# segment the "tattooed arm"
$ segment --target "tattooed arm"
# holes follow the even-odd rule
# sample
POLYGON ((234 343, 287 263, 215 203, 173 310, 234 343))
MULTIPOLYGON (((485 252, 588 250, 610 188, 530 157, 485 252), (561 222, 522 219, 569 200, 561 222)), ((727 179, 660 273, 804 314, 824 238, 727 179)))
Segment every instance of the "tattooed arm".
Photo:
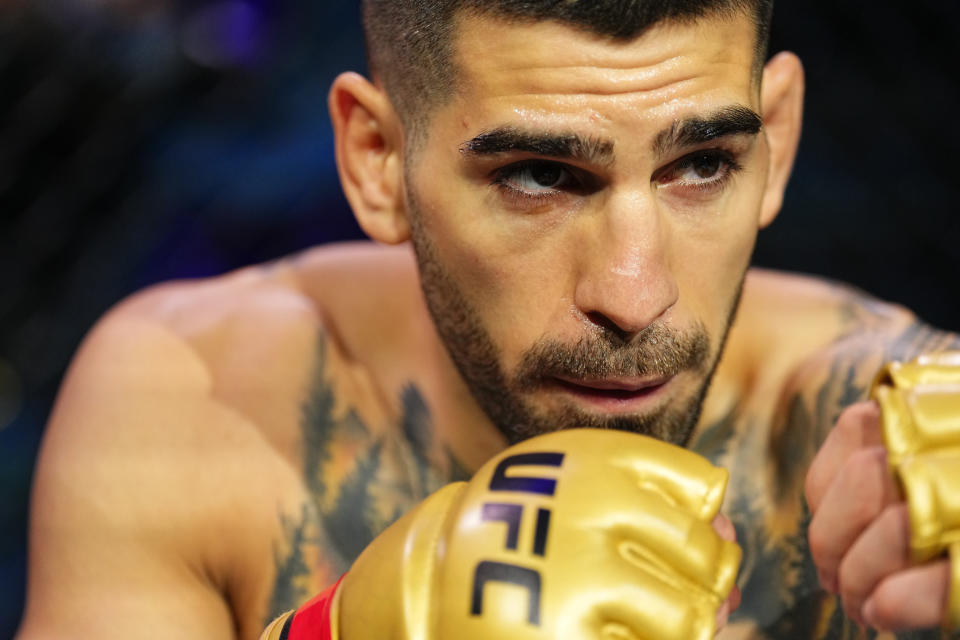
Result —
POLYGON ((832 595, 822 589, 806 538, 810 517, 803 496, 804 482, 810 463, 845 408, 865 399, 875 373, 888 359, 909 359, 917 354, 960 347, 957 336, 930 328, 902 307, 882 303, 858 291, 808 278, 768 272, 753 272, 748 280, 740 313, 721 369, 711 394, 714 405, 707 408, 693 448, 730 471, 725 512, 734 523, 744 552, 739 584, 744 597, 722 639, 830 638, 837 639, 865 637, 832 595), (744 379, 740 385, 724 386, 729 379, 744 379))
MULTIPOLYGON (((814 459, 806 478, 806 500, 813 515, 809 529, 810 548, 823 587, 840 596, 839 604, 849 618, 871 628, 900 630, 931 629, 928 636, 939 637, 937 629, 944 617, 950 578, 950 560, 940 557, 918 565, 911 559, 910 540, 911 524, 907 506, 900 486, 889 471, 880 413, 874 403, 852 405, 843 412, 814 459)), ((956 338, 947 334, 939 335, 925 327, 918 327, 899 337, 893 347, 907 352, 894 354, 898 360, 909 360, 920 354, 941 351, 943 346, 956 347, 956 338)), ((959 397, 952 406, 960 419, 960 401, 959 397)))
POLYGON ((872 380, 883 365, 891 360, 908 361, 922 354, 960 349, 960 336, 931 327, 904 309, 878 301, 854 289, 836 287, 838 296, 833 312, 837 317, 838 335, 825 347, 804 360, 789 378, 775 415, 770 441, 772 484, 784 497, 801 495, 807 467, 845 409, 855 403, 866 400, 872 380))
MULTIPOLYGON (((797 521, 796 554, 816 560, 817 570, 806 560, 800 573, 809 583, 800 590, 811 589, 806 599, 815 611, 818 623, 811 636, 821 638, 864 638, 860 624, 871 623, 862 616, 863 601, 852 593, 872 589, 869 584, 897 568, 886 558, 901 553, 905 562, 907 537, 900 535, 901 551, 890 536, 907 530, 905 521, 894 524, 886 509, 900 509, 901 499, 887 471, 876 407, 862 402, 878 369, 888 360, 910 360, 916 356, 960 347, 957 335, 932 329, 904 310, 876 302, 854 291, 847 291, 835 311, 840 315, 842 330, 827 348, 813 355, 796 371, 778 412, 771 438, 769 478, 773 490, 774 522, 797 521), (817 592, 818 583, 845 596, 842 601, 817 592), (872 531, 866 539, 861 536, 883 517, 887 533, 872 531), (801 502, 805 478, 809 505, 801 502), (820 464, 807 473, 813 459, 820 464), (844 579, 838 582, 837 570, 844 579)), ((938 630, 909 637, 940 638, 938 630)), ((914 627, 920 624, 904 617, 899 624, 914 627)), ((936 626, 937 617, 923 626, 936 626)))

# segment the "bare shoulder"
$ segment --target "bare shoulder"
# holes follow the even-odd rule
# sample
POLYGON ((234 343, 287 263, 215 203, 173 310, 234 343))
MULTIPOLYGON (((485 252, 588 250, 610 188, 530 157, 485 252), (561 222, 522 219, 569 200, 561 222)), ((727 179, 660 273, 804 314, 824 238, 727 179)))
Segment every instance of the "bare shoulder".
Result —
POLYGON ((844 359, 852 366, 859 362, 865 371, 872 372, 886 359, 909 359, 925 352, 955 348, 956 334, 929 326, 908 309, 898 304, 881 300, 852 286, 815 277, 753 269, 747 281, 738 325, 740 348, 752 354, 758 361, 783 352, 784 366, 795 373, 832 364, 844 359))
MULTIPOLYGON (((781 496, 800 496, 797 490, 807 464, 845 407, 867 398, 872 380, 879 369, 889 360, 909 360, 921 354, 960 348, 957 334, 930 327, 901 305, 883 302, 851 286, 812 277, 756 270, 747 277, 740 312, 730 336, 729 349, 718 371, 719 385, 714 397, 713 422, 736 414, 740 440, 771 457, 757 462, 758 468, 773 461, 778 478, 766 484, 782 488, 781 496)), ((788 521, 793 522, 799 507, 790 500, 788 521)))
POLYGON ((218 352, 217 345, 232 341, 231 346, 253 336, 250 332, 257 332, 259 337, 284 337, 301 325, 315 323, 319 318, 316 305, 300 288, 289 258, 273 263, 248 267, 213 278, 168 282, 148 288, 121 302, 105 316, 95 331, 110 331, 125 324, 149 324, 162 328, 188 345, 214 369, 222 360, 223 354, 218 352))
POLYGON ((728 343, 723 362, 718 373, 722 380, 732 380, 738 398, 752 391, 760 392, 767 398, 774 395, 811 362, 826 357, 842 342, 860 341, 864 345, 871 343, 878 344, 879 337, 904 332, 917 322, 915 316, 903 307, 881 301, 851 286, 811 276, 758 269, 751 269, 745 281, 741 303, 728 343))
POLYGON ((151 341, 149 334, 162 335, 180 345, 180 350, 170 350, 170 356, 179 355, 176 365, 154 355, 137 359, 145 367, 167 366, 195 367, 204 371, 208 386, 205 392, 209 398, 236 412, 272 439, 288 437, 298 422, 296 404, 312 371, 317 341, 326 327, 318 304, 301 290, 295 272, 287 259, 267 265, 250 267, 211 279, 163 284, 144 291, 117 306, 93 333, 90 348, 109 348, 121 334, 132 329, 144 333, 138 338, 145 345, 151 341))
POLYGON ((922 353, 939 351, 960 346, 956 334, 929 327, 903 306, 882 301, 851 286, 814 277, 753 269, 746 280, 740 308, 704 412, 704 424, 722 423, 728 416, 737 415, 741 431, 750 431, 743 438, 783 445, 782 455, 797 457, 799 442, 806 449, 815 450, 844 407, 866 398, 872 378, 884 363, 893 359, 908 360, 922 353))
POLYGON ((752 269, 747 279, 738 323, 747 335, 753 336, 751 347, 766 353, 786 352, 791 357, 803 357, 839 339, 856 333, 887 332, 901 330, 916 321, 915 316, 904 307, 882 301, 849 285, 812 276, 758 269, 752 269))
POLYGON ((874 373, 888 359, 909 359, 923 352, 942 350, 955 343, 956 335, 926 325, 905 307, 880 300, 852 286, 811 276, 753 269, 746 279, 741 304, 718 375, 721 390, 727 385, 729 397, 760 404, 755 410, 763 415, 774 409, 773 398, 781 402, 802 391, 814 394, 837 387, 836 378, 850 379, 850 392, 841 399, 849 404, 855 388, 862 397, 874 373))
MULTIPOLYGON (((209 279, 162 284, 139 293, 117 305, 94 327, 74 357, 47 428, 36 474, 31 520, 31 552, 28 606, 21 637, 174 635, 178 637, 255 637, 263 623, 273 571, 274 542, 283 532, 276 514, 299 509, 306 492, 299 467, 303 403, 317 366, 317 350, 330 323, 321 300, 307 290, 295 257, 209 279)), ((313 259, 329 259, 332 270, 342 249, 332 248, 327 256, 318 251, 313 259)))
MULTIPOLYGON (((299 422, 300 401, 315 371, 321 341, 327 343, 327 359, 370 368, 395 360, 394 347, 415 341, 410 328, 417 325, 418 294, 415 268, 410 251, 357 242, 318 247, 268 264, 252 266, 214 278, 166 283, 144 290, 115 306, 91 333, 79 353, 74 368, 87 370, 94 363, 123 358, 136 370, 155 376, 158 371, 179 370, 180 380, 251 421, 271 439, 287 440, 299 422)), ((105 371, 98 369, 95 375, 73 376, 100 380, 105 371)))
POLYGON ((402 359, 410 342, 423 339, 433 329, 422 302, 415 259, 411 248, 407 245, 387 247, 367 242, 355 242, 312 250, 300 255, 292 264, 297 273, 302 291, 322 309, 322 313, 344 348, 355 358, 388 368, 393 360, 402 359))

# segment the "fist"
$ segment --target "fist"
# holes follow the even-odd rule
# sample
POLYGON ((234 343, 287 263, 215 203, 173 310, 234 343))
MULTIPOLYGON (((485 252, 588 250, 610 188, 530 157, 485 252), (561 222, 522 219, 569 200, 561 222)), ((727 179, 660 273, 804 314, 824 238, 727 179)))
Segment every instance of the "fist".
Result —
POLYGON ((465 488, 448 531, 438 591, 444 594, 439 638, 610 638, 707 639, 714 635, 717 611, 731 590, 739 561, 739 548, 719 536, 713 524, 721 503, 728 475, 693 453, 649 438, 615 431, 579 430, 551 434, 519 444, 485 465, 465 488))
POLYGON ((822 584, 826 590, 840 595, 846 614, 856 622, 880 629, 895 630, 937 627, 945 617, 950 580, 950 567, 947 558, 916 565, 911 559, 909 511, 897 481, 889 470, 879 407, 873 401, 850 406, 841 416, 812 463, 806 479, 805 494, 812 516, 809 532, 810 549, 822 584))
POLYGON ((266 638, 353 640, 421 640, 510 638, 520 640, 643 640, 709 640, 739 599, 734 584, 740 558, 730 522, 718 515, 728 473, 686 450, 643 436, 616 431, 570 430, 540 436, 511 447, 484 465, 470 482, 447 485, 381 534, 360 556, 335 592, 274 623, 265 634, 266 638))

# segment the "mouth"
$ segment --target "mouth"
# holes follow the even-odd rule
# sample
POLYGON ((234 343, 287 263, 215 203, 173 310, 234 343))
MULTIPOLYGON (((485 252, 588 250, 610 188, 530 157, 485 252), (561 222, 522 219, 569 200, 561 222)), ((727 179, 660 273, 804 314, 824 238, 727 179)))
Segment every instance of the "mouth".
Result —
POLYGON ((551 386, 563 393, 571 395, 578 402, 606 412, 621 413, 640 411, 649 408, 658 402, 673 379, 672 375, 667 377, 647 378, 598 379, 585 380, 556 377, 551 380, 551 386))

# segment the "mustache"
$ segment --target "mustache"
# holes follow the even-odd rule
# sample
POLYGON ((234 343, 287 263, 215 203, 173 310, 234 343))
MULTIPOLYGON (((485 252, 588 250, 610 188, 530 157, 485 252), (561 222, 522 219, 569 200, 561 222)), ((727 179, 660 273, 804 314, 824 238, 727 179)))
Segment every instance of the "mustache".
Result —
POLYGON ((515 377, 515 382, 521 390, 531 390, 549 379, 559 377, 570 379, 593 379, 611 377, 671 377, 685 370, 699 370, 705 367, 710 351, 710 340, 701 322, 686 332, 672 329, 661 322, 649 326, 626 342, 611 330, 603 329, 595 334, 582 337, 574 344, 566 344, 559 341, 542 338, 523 355, 515 377))

